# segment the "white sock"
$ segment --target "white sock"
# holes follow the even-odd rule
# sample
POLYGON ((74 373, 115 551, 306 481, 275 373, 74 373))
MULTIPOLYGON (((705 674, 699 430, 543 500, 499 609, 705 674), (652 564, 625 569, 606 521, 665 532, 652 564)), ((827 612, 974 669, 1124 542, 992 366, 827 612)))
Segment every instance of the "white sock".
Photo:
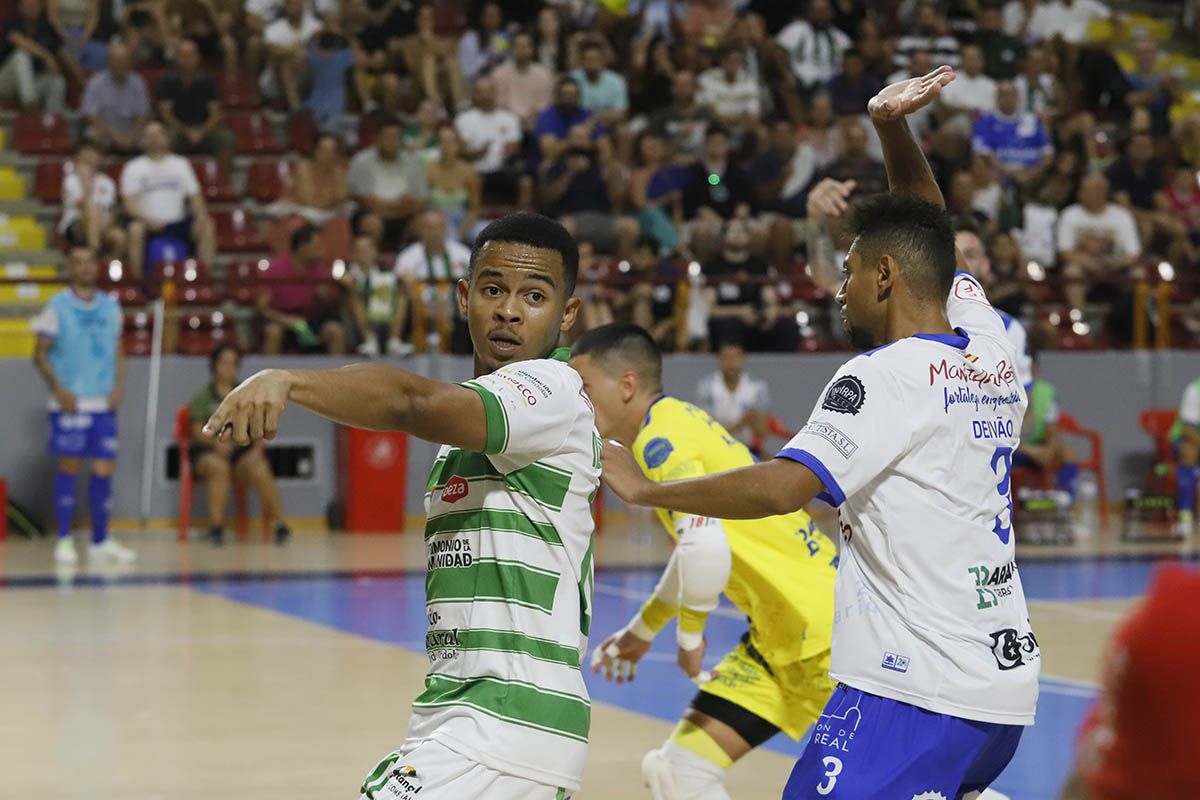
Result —
POLYGON ((732 800, 722 783, 725 770, 689 750, 668 741, 661 749, 662 756, 670 767, 676 793, 676 800, 732 800))

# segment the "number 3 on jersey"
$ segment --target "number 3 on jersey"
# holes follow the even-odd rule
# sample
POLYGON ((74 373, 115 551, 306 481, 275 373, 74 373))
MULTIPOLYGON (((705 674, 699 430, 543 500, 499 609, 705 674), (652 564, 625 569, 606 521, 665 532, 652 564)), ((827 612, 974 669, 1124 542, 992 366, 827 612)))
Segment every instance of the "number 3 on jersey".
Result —
POLYGON ((839 758, 831 756, 827 756, 822 759, 822 764, 826 768, 825 779, 816 788, 818 794, 825 796, 830 794, 836 785, 837 781, 837 776, 840 775, 843 769, 843 763, 839 758))
POLYGON ((991 468, 998 477, 997 492, 1007 500, 1007 509, 995 518, 994 525, 992 530, 1003 544, 1008 544, 1011 535, 1013 508, 1010 486, 1013 447, 1000 446, 996 448, 991 458, 991 468), (1003 520, 1007 513, 1007 525, 1003 520))

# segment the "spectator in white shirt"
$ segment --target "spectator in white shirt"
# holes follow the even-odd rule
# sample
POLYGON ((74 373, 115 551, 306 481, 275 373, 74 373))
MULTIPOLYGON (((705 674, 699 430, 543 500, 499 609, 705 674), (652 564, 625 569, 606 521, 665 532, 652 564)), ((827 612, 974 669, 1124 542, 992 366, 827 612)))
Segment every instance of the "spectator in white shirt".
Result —
POLYGON ((1058 218, 1057 247, 1066 285, 1065 295, 1072 308, 1083 309, 1088 287, 1081 281, 1096 282, 1119 280, 1125 271, 1134 264, 1141 253, 1141 244, 1134 215, 1127 209, 1109 200, 1110 183, 1102 173, 1086 176, 1080 183, 1077 203, 1066 208, 1058 218))
POLYGON ((123 169, 120 178, 120 191, 125 210, 132 219, 128 226, 131 271, 134 276, 141 277, 148 241, 155 237, 170 237, 195 246, 198 258, 204 263, 211 265, 215 254, 215 232, 195 173, 187 160, 170 152, 167 132, 160 122, 150 122, 145 127, 143 135, 145 154, 129 161, 123 169))
POLYGON ((306 70, 306 48, 309 41, 321 28, 321 23, 306 10, 304 0, 285 0, 282 16, 265 28, 263 39, 270 57, 270 71, 264 74, 260 86, 264 94, 277 97, 281 91, 290 110, 297 110, 301 105, 301 80, 306 70))
POLYGON ((761 110, 760 87, 745 67, 744 51, 730 47, 721 52, 717 66, 703 72, 699 77, 699 93, 697 99, 700 105, 706 107, 721 124, 728 128, 743 132, 756 126, 761 110))
POLYGON ((803 89, 810 91, 825 84, 840 71, 843 52, 853 44, 848 34, 833 26, 833 7, 830 0, 811 0, 807 17, 799 16, 778 33, 776 40, 789 54, 793 72, 803 89))
POLYGON ((473 87, 472 107, 460 112, 454 120, 454 127, 463 145, 464 155, 483 179, 482 187, 485 195, 509 198, 517 195, 519 208, 528 208, 532 203, 533 182, 529 175, 523 175, 517 159, 522 138, 522 122, 516 114, 497 105, 496 84, 490 77, 478 78, 473 87))
POLYGON ((395 263, 395 272, 405 284, 408 297, 421 299, 413 313, 423 313, 429 332, 437 334, 436 338, 444 351, 448 349, 455 353, 471 353, 470 335, 457 303, 457 282, 468 277, 471 253, 469 248, 450 237, 447 219, 438 211, 426 211, 419 215, 414 226, 417 240, 399 253, 395 263))
POLYGON ((1057 35, 1070 44, 1081 44, 1086 43, 1089 25, 1094 21, 1110 20, 1113 16, 1112 11, 1104 4, 1096 0, 1044 0, 1033 11, 1029 19, 1027 30, 1027 36, 1035 40, 1048 39, 1057 35))
POLYGON ((984 73, 985 60, 981 49, 976 45, 968 45, 962 48, 962 62, 961 69, 956 70, 956 79, 944 88, 939 96, 943 117, 943 123, 964 129, 969 136, 976 116, 993 112, 997 109, 997 86, 995 81, 984 73))
POLYGON ((85 140, 77 148, 74 160, 66 165, 62 185, 62 199, 63 213, 57 229, 71 246, 86 246, 94 252, 103 252, 107 258, 125 259, 126 234, 123 228, 115 224, 115 209, 117 201, 116 183, 100 169, 101 154, 95 143, 85 140))

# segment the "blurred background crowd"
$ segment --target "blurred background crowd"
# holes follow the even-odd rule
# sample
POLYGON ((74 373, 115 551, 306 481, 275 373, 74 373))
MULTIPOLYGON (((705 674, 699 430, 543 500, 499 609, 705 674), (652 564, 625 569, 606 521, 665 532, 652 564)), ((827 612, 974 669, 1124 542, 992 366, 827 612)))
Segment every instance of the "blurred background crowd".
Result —
POLYGON ((1200 337, 1200 313, 1190 313, 1200 228, 1200 76, 1198 0, 1104 4, 1096 0, 813 0, 789 4, 767 0, 511 0, 507 2, 380 0, 8 0, 0 49, 0 100, 17 108, 9 162, 28 187, 0 202, 8 228, 29 249, 91 248, 103 259, 103 280, 127 307, 126 348, 134 355, 150 346, 144 302, 162 295, 174 310, 167 348, 205 354, 224 340, 267 352, 470 352, 451 286, 465 271, 473 237, 490 219, 516 209, 533 209, 562 220, 582 243, 580 330, 617 319, 642 324, 669 350, 712 349, 733 341, 751 350, 816 351, 845 347, 833 305, 844 247, 839 185, 853 196, 885 190, 886 177, 865 104, 885 84, 950 64, 958 78, 914 121, 950 207, 983 246, 973 263, 996 305, 1033 328, 1039 347, 1120 347, 1134 342, 1139 324, 1166 324, 1147 301, 1146 284, 1166 284, 1179 345, 1200 337))

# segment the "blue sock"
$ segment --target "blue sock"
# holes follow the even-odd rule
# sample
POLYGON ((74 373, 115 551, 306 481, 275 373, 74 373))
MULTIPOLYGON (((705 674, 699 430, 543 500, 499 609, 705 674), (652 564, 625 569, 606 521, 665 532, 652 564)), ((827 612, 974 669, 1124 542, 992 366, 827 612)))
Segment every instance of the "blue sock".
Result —
POLYGON ((1057 473, 1055 481, 1056 488, 1067 491, 1070 495, 1073 503, 1076 498, 1077 479, 1079 474, 1078 463, 1064 463, 1060 467, 1057 473))
POLYGON ((1191 511, 1193 507, 1197 481, 1196 467, 1179 464, 1176 471, 1177 481, 1177 506, 1179 511, 1191 511))
POLYGON ((97 545, 103 543, 107 537, 107 533, 110 510, 111 490, 111 477, 92 474, 89 484, 89 503, 93 533, 92 542, 97 545))
POLYGON ((75 486, 76 476, 59 470, 56 475, 54 487, 55 511, 58 540, 70 538, 75 508, 75 486))

